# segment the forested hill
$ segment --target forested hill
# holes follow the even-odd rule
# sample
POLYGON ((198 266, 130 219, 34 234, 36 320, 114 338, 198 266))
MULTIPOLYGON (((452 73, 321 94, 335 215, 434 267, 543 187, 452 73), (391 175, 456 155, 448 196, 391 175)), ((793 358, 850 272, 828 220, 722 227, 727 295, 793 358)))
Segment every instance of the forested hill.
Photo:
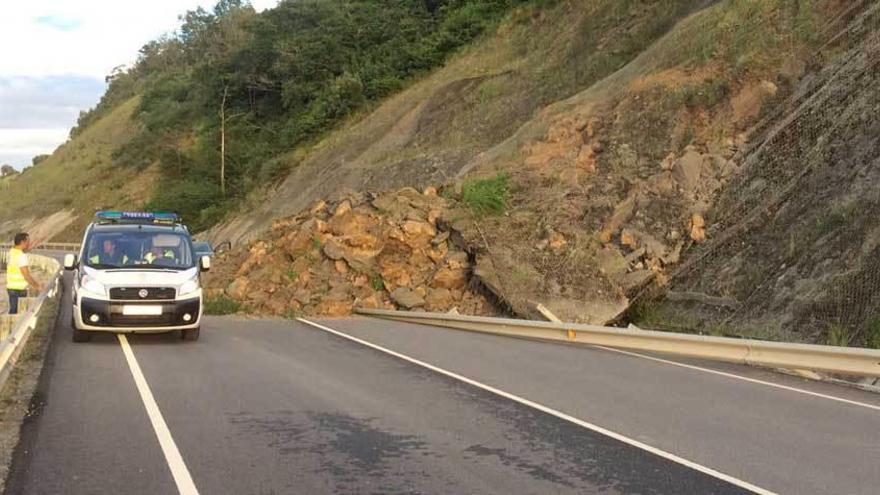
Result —
POLYGON ((287 174, 287 163, 276 158, 284 152, 309 143, 351 115, 409 84, 413 79, 442 64, 448 56, 498 22, 513 7, 528 0, 422 0, 282 1, 276 8, 258 13, 245 0, 222 0, 210 11, 200 9, 183 14, 179 32, 145 44, 132 68, 111 74, 109 89, 95 109, 83 114, 71 135, 75 136, 134 96, 141 96, 134 116, 140 128, 111 152, 114 167, 139 170, 158 163, 160 181, 147 207, 177 210, 198 230, 210 226, 252 190, 287 174))

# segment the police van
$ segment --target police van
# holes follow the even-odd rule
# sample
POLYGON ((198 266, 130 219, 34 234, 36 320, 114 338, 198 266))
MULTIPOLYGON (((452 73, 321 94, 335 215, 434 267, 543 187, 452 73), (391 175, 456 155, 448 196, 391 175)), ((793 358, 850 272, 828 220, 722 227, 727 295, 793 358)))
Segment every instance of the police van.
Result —
POLYGON ((87 227, 79 254, 67 254, 64 260, 65 269, 73 271, 73 340, 78 343, 90 340, 92 332, 149 333, 180 331, 183 339, 196 341, 199 337, 203 305, 203 297, 200 282, 201 273, 210 270, 210 256, 196 257, 188 230, 174 213, 127 212, 103 211, 97 213, 93 222, 87 227))

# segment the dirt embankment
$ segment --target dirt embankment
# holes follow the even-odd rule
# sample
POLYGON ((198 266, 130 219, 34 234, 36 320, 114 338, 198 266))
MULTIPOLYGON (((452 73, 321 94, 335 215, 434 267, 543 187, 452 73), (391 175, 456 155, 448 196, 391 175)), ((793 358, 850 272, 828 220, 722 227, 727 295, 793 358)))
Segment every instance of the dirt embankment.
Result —
POLYGON ((439 228, 448 224, 451 203, 430 187, 423 193, 408 188, 379 195, 353 195, 331 204, 320 201, 293 217, 277 220, 268 236, 247 246, 219 256, 216 270, 206 278, 210 298, 228 297, 238 302, 245 311, 279 316, 312 315, 347 315, 355 307, 441 311, 455 310, 469 314, 491 315, 498 313, 494 305, 472 281, 473 262, 462 246, 455 243, 453 232, 439 228))

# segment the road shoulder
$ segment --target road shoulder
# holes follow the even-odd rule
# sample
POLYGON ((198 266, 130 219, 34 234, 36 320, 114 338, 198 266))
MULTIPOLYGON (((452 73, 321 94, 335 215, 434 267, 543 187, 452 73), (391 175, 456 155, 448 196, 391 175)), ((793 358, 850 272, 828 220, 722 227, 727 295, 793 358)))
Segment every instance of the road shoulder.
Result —
POLYGON ((24 425, 38 415, 43 403, 43 398, 49 374, 46 360, 49 353, 51 339, 59 311, 59 298, 62 291, 58 291, 58 295, 55 299, 47 300, 37 325, 26 345, 20 361, 0 394, 0 493, 4 492, 6 484, 12 471, 13 455, 25 429, 24 425))

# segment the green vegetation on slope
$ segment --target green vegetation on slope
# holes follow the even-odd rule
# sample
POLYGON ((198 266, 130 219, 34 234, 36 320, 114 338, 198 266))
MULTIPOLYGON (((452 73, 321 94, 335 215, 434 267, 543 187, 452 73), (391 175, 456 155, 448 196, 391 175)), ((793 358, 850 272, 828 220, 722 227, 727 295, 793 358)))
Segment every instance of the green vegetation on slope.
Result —
POLYGON ((116 163, 137 169, 158 160, 162 171, 162 187, 157 188, 150 207, 180 211, 196 230, 211 225, 250 190, 284 176, 287 170, 275 156, 313 140, 359 109, 403 88, 411 79, 442 64, 448 56, 496 23, 513 6, 530 0, 449 0, 426 2, 422 0, 284 1, 273 9, 258 14, 243 0, 221 0, 211 12, 200 9, 186 13, 179 33, 144 45, 137 63, 130 71, 112 75, 109 90, 96 110, 83 115, 74 136, 128 96, 142 94, 137 116, 145 129, 114 152, 116 163), (221 178, 221 163, 225 160, 225 170, 221 178), (225 140, 225 154, 220 153, 225 140))

